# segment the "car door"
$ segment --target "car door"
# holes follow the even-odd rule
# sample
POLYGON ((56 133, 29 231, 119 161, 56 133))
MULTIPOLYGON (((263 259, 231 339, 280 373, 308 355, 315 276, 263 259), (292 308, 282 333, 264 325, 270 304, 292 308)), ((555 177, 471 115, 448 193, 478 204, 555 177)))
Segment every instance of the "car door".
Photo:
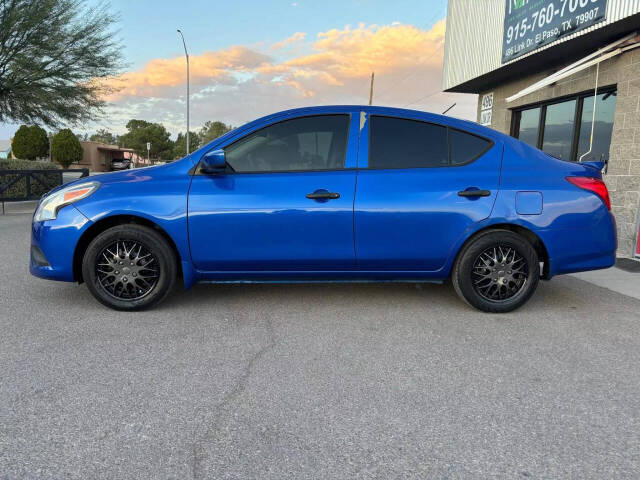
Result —
POLYGON ((353 235, 353 207, 358 136, 358 128, 350 128, 352 115, 347 111, 333 114, 303 116, 276 121, 238 138, 233 138, 223 147, 228 167, 224 173, 194 175, 189 194, 188 219, 191 254, 196 268, 203 272, 262 272, 268 276, 270 272, 307 272, 353 270, 355 266, 353 235))
POLYGON ((489 139, 460 130, 421 120, 367 114, 360 142, 360 151, 356 198, 354 212, 356 254, 358 269, 377 271, 437 271, 443 267, 455 244, 467 228, 489 216, 498 191, 502 151, 502 147, 489 139))

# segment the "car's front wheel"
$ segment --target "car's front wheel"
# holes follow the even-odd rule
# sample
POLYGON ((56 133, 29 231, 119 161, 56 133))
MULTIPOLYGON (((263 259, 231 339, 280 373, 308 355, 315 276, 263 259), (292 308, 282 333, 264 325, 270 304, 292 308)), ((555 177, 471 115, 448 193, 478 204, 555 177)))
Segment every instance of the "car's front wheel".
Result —
POLYGON ((174 284, 177 273, 177 263, 171 247, 162 235, 148 227, 134 224, 126 224, 110 228, 96 236, 89 245, 84 255, 82 267, 83 277, 89 289, 96 299, 110 308, 127 311, 140 310, 151 307, 165 298, 174 284))
POLYGON ((480 234, 470 242, 459 255, 454 265, 451 276, 453 285, 458 295, 472 306, 486 312, 500 313, 514 310, 526 303, 536 289, 540 274, 539 258, 536 251, 526 238, 507 230, 495 230, 480 234))

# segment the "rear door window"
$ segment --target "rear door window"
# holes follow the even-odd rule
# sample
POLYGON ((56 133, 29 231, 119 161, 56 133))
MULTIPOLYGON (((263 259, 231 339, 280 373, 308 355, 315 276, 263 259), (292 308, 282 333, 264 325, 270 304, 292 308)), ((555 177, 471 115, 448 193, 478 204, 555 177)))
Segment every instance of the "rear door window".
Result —
POLYGON ((371 119, 369 157, 369 169, 400 169, 434 167, 441 167, 453 165, 461 165, 471 162, 486 152, 493 145, 490 140, 453 128, 422 121, 373 115, 371 119))
POLYGON ((399 169, 446 166, 448 162, 447 141, 447 128, 443 126, 414 120, 380 116, 372 116, 371 121, 369 159, 369 168, 378 169, 399 169))

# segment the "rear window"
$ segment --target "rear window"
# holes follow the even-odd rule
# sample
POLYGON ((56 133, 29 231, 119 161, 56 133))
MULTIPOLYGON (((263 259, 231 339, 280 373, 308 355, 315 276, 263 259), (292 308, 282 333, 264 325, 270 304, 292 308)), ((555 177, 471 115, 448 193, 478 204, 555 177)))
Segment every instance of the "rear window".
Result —
POLYGON ((446 166, 448 162, 447 145, 447 128, 442 126, 419 121, 381 116, 371 116, 369 168, 385 169, 390 168, 412 168, 446 166))
POLYGON ((422 121, 373 115, 371 119, 369 159, 369 168, 376 169, 399 169, 433 167, 440 167, 452 165, 460 165, 473 161, 488 150, 493 145, 491 141, 460 130, 422 121))
POLYGON ((452 165, 458 165, 467 163, 475 159, 484 153, 491 146, 491 142, 483 138, 458 130, 450 128, 449 135, 450 161, 452 165))

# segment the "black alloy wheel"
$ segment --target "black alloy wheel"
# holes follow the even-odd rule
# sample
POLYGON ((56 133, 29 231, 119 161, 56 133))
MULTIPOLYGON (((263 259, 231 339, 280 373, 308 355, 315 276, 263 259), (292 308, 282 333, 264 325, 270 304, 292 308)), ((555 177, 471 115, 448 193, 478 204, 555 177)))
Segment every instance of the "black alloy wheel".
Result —
POLYGON ((89 289, 96 299, 105 305, 117 310, 140 310, 148 308, 162 301, 174 285, 177 274, 177 262, 176 255, 164 236, 154 229, 136 224, 124 224, 107 229, 95 237, 88 246, 83 258, 82 270, 84 279, 89 289))
POLYGON ((490 230, 480 234, 467 243, 458 255, 451 273, 452 283, 458 295, 470 305, 485 312, 502 313, 514 310, 526 303, 537 287, 540 275, 540 267, 538 255, 534 247, 523 235, 507 230, 490 230))
POLYGON ((125 300, 136 300, 142 298, 151 292, 156 285, 160 275, 160 268, 158 260, 148 247, 135 240, 129 239, 118 240, 107 246, 100 253, 96 261, 96 275, 103 289, 115 298, 125 300))
POLYGON ((528 275, 528 266, 523 256, 514 248, 507 245, 498 244, 487 249, 477 256, 473 266, 472 275, 474 288, 479 295, 488 300, 493 301, 505 300, 514 297, 525 287, 528 275))

